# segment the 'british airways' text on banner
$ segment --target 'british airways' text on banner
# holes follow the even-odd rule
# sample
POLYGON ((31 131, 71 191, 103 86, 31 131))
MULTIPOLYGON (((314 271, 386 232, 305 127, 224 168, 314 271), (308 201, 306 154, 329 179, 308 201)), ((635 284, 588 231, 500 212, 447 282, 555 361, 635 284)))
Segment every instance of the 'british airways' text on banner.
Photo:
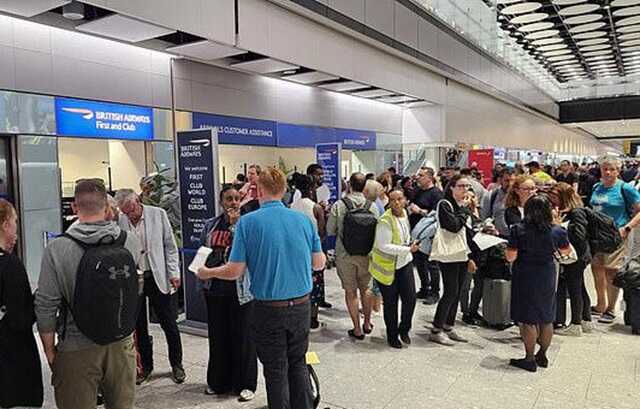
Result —
POLYGON ((67 98, 55 97, 55 104, 56 124, 57 134, 63 136, 71 136, 116 139, 139 140, 153 140, 153 109, 145 107, 67 98))

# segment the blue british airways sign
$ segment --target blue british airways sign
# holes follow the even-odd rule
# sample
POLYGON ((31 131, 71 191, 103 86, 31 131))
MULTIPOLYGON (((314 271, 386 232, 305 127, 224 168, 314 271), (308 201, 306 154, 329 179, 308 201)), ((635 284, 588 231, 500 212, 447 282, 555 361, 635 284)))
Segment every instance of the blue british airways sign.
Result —
POLYGON ((247 118, 225 116, 194 112, 193 115, 193 128, 197 129, 206 128, 212 128, 217 130, 218 134, 218 140, 220 144, 256 145, 265 146, 276 146, 277 138, 276 134, 277 130, 276 122, 247 118))
POLYGON ((145 107, 76 99, 56 97, 55 102, 56 126, 58 135, 97 138, 139 140, 153 140, 153 109, 145 107))

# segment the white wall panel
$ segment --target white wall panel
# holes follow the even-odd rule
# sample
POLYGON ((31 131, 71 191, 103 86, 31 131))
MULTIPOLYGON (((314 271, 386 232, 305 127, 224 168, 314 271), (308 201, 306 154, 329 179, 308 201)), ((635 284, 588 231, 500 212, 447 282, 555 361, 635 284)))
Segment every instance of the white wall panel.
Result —
POLYGON ((437 54, 438 46, 438 29, 434 26, 427 22, 423 19, 419 19, 418 28, 418 50, 427 55, 434 56, 437 54))
POLYGON ((51 53, 51 45, 50 30, 46 25, 30 24, 25 25, 21 25, 19 31, 14 34, 14 46, 21 49, 45 53, 51 53))
POLYGON ((53 91, 52 84, 52 59, 51 54, 14 48, 15 68, 15 84, 17 89, 31 92, 42 93, 50 93, 53 91))
POLYGON ((325 4, 331 8, 356 20, 360 22, 365 22, 365 0, 325 0, 325 4))
MULTIPOLYGON (((239 9, 240 30, 238 40, 238 47, 286 61, 303 64, 311 68, 370 84, 382 88, 408 94, 415 94, 425 89, 431 90, 417 96, 431 100, 438 99, 443 93, 444 79, 421 67, 409 63, 363 42, 264 1, 256 0, 243 0, 238 3, 239 9), (295 38, 305 38, 306 45, 297 44, 295 38), (416 82, 427 84, 418 90, 413 87, 416 82), (274 39, 272 35, 278 35, 278 40, 274 39), (272 28, 273 24, 279 27, 272 28)), ((393 4, 385 0, 384 2, 372 2, 375 6, 374 14, 387 7, 383 3, 393 4)), ((393 8, 388 16, 393 27, 393 8)))
POLYGON ((11 89, 15 88, 15 69, 14 48, 4 45, 0 45, 0 88, 7 89, 11 89))
POLYGON ((394 7, 395 1, 383 0, 366 0, 365 5, 365 24, 392 38, 394 35, 394 7))
POLYGON ((394 3, 395 11, 395 39, 400 42, 413 48, 418 50, 418 16, 405 7, 397 3, 394 3))
POLYGON ((444 107, 439 105, 437 106, 434 105, 403 110, 403 131, 402 144, 422 144, 444 142, 444 107))

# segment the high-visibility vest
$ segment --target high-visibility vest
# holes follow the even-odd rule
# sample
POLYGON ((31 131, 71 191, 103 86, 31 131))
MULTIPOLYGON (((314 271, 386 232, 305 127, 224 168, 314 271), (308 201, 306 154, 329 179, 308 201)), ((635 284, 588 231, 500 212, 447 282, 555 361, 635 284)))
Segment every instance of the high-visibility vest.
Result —
MULTIPOLYGON (((374 245, 372 252, 370 253, 369 268, 370 275, 379 282, 384 285, 391 285, 394 280, 396 268, 396 262, 397 256, 388 254, 380 250, 374 245)), ((391 244, 402 245, 402 241, 399 230, 397 226, 396 218, 389 208, 379 220, 379 223, 383 223, 391 226, 392 236, 391 244)))

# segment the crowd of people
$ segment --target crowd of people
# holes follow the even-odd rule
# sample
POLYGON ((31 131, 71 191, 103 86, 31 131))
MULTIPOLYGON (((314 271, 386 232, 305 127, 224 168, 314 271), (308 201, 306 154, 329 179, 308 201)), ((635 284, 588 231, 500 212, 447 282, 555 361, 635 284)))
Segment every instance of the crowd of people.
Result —
MULTIPOLYGON (((501 304, 492 298, 506 294, 485 290, 486 281, 510 282, 504 324, 518 324, 526 356, 509 361, 511 365, 532 372, 550 365, 546 354, 554 335, 577 336, 594 331, 594 319, 603 324, 614 323, 619 292, 613 281, 634 254, 633 231, 640 223, 640 175, 636 164, 623 165, 617 158, 608 157, 588 166, 563 161, 557 169, 534 162, 512 168, 497 163, 490 177, 475 168, 421 168, 414 176, 401 176, 393 167, 379 175, 356 172, 343 182, 341 195, 332 202, 321 165, 311 164, 304 174, 285 175, 277 168, 254 165, 219 192, 220 215, 205 224, 199 242, 212 250, 196 274, 208 314, 210 355, 205 395, 236 395, 241 402, 253 400, 257 386, 257 359, 263 363, 269 408, 313 408, 313 397, 305 359, 310 331, 321 327, 319 309, 333 307, 324 298, 324 277, 328 264, 334 261, 352 326, 345 335, 357 343, 374 331, 373 313, 382 309, 388 346, 399 350, 411 344, 411 331, 417 301, 436 306, 428 340, 446 346, 469 342, 456 328, 460 309, 462 323, 471 326, 498 324, 480 313, 480 305, 501 304), (592 306, 584 276, 589 264, 594 276, 596 302, 592 306)), ((17 239, 17 213, 9 201, 0 201, 0 407, 40 407, 43 400, 40 358, 32 327, 36 322, 47 363, 51 368, 56 405, 61 409, 92 409, 101 398, 107 408, 133 408, 136 384, 147 382, 154 369, 153 341, 149 333, 147 304, 151 307, 166 337, 172 381, 179 383, 186 381, 174 293, 182 286, 178 247, 166 210, 143 204, 139 193, 124 188, 111 197, 100 179, 83 179, 76 182, 73 208, 79 218, 62 236, 51 241, 44 252, 37 290, 32 295, 24 266, 13 250, 17 239)))

